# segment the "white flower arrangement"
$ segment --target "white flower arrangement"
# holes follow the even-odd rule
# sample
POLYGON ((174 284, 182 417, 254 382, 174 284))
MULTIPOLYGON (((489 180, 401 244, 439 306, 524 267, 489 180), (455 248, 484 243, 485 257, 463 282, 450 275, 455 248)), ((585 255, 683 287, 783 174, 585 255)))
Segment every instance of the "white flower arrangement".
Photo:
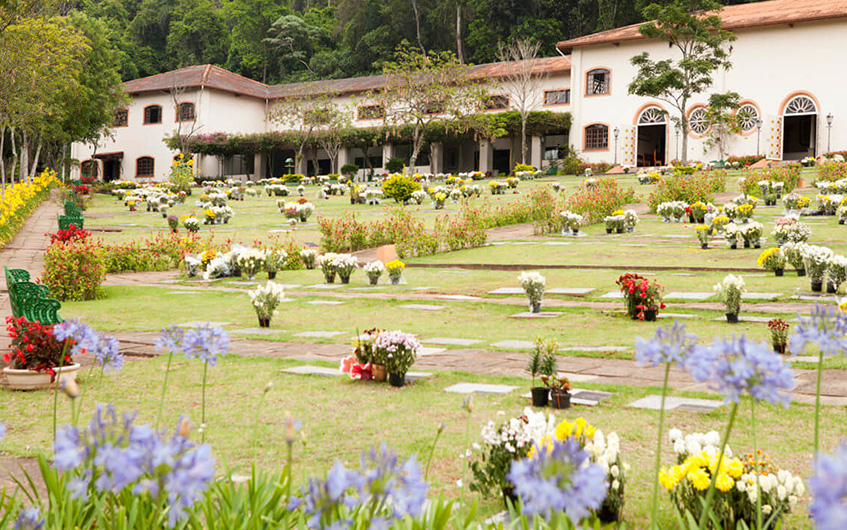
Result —
POLYGON ((297 190, 300 197, 304 196, 305 191, 305 187, 303 184, 299 184, 301 185, 298 185, 297 190))
POLYGON ((834 255, 829 261, 826 273, 828 283, 833 286, 836 291, 838 290, 839 286, 847 280, 847 257, 839 255, 834 255))
POLYGON ((756 247, 760 246, 764 228, 762 224, 757 222, 751 222, 746 224, 741 228, 740 232, 744 240, 756 247))
POLYGON ((363 268, 367 276, 372 280, 375 278, 378 280, 385 272, 386 270, 385 266, 383 262, 379 260, 375 260, 366 264, 363 268))
POLYGON ((830 261, 834 256, 834 252, 829 248, 817 245, 807 244, 800 248, 800 252, 808 275, 812 281, 822 281, 830 261))
POLYGON ((313 269, 315 266, 317 255, 317 251, 313 249, 309 248, 302 248, 299 253, 300 257, 303 262, 304 266, 308 269, 313 269))
MULTIPOLYGON (((710 456, 717 457, 720 451, 720 434, 716 431, 710 431, 706 433, 695 432, 684 436, 681 430, 674 428, 669 431, 669 435, 670 441, 673 446, 673 452, 683 459, 690 455, 704 452, 710 456)), ((733 454, 729 445, 724 445, 725 458, 732 458, 733 454)))
POLYGON ((669 201, 661 203, 657 206, 657 213, 663 217, 665 222, 670 222, 672 218, 676 222, 680 222, 688 205, 685 201, 669 201))
POLYGON ((265 267, 266 251, 251 248, 237 254, 235 261, 238 267, 246 278, 251 280, 255 279, 257 273, 265 267))
POLYGON ((737 245, 740 232, 737 225, 733 222, 730 222, 723 226, 723 234, 727 244, 730 247, 737 245))
POLYGON ((333 283, 335 277, 336 271, 334 267, 335 262, 334 261, 338 255, 334 253, 326 253, 318 256, 316 261, 317 263, 317 267, 320 268, 323 273, 327 283, 333 283))
POLYGON ((273 249, 265 250, 265 270, 268 272, 275 272, 284 267, 288 258, 288 254, 284 249, 278 248, 280 249, 273 249))
POLYGON ((194 257, 186 255, 185 258, 185 263, 186 273, 189 278, 192 278, 197 276, 200 270, 201 262, 200 260, 194 257))
POLYGON ((364 190, 363 196, 366 204, 371 205, 379 205, 381 201, 384 197, 384 191, 380 188, 374 188, 370 187, 364 190))
POLYGON ((728 313, 737 315, 740 311, 742 294, 746 292, 745 282, 741 277, 730 274, 712 288, 725 305, 728 313))
POLYGON ((416 190, 412 192, 410 200, 415 204, 419 205, 423 203, 423 201, 429 196, 426 192, 422 190, 416 190))
POLYGON ((574 212, 567 210, 565 210, 559 213, 562 218, 563 226, 574 231, 578 231, 582 224, 583 220, 583 216, 574 212))
POLYGON ((259 318, 269 319, 277 314, 276 308, 281 303, 284 298, 284 290, 283 286, 269 280, 264 286, 260 285, 253 291, 248 291, 252 304, 259 318))
POLYGON ((186 229, 190 232, 195 232, 199 230, 201 224, 199 219, 193 216, 189 216, 183 219, 183 224, 186 229))
POLYGON ((212 259, 207 266, 203 274, 203 278, 206 280, 212 280, 218 278, 229 276, 231 271, 228 257, 219 255, 212 259))
POLYGON ((491 420, 483 426, 481 434, 483 442, 490 446, 503 446, 509 453, 515 453, 521 450, 541 443, 544 438, 552 437, 555 432, 556 425, 554 417, 543 412, 537 412, 526 406, 522 417, 512 418, 502 424, 498 424, 491 420))
POLYGON ((332 267, 339 276, 343 283, 347 283, 351 275, 358 266, 358 258, 349 254, 336 254, 332 260, 332 267))
POLYGON ((530 304, 534 306, 540 304, 546 287, 546 278, 538 272, 525 271, 520 274, 518 278, 519 284, 524 290, 530 302, 530 304))
POLYGON ((624 218, 624 226, 628 231, 632 232, 637 225, 640 221, 640 220, 637 214, 634 210, 629 209, 625 211, 624 218))

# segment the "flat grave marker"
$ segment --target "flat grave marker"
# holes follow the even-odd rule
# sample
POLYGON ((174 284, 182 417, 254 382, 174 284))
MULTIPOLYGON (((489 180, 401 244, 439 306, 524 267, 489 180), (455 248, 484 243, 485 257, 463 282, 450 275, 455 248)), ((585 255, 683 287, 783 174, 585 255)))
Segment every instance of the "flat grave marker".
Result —
POLYGON ((235 334, 266 335, 271 335, 283 333, 286 331, 280 329, 260 328, 244 328, 242 329, 235 330, 231 332, 235 334))
POLYGON ((766 293, 752 292, 742 293, 742 300, 772 300, 777 298, 781 296, 781 293, 766 293))
POLYGON ((308 304, 315 305, 320 305, 335 306, 344 304, 345 302, 341 301, 321 300, 312 300, 307 302, 308 304))
POLYGON ((343 374, 336 368, 332 368, 310 365, 302 365, 300 366, 280 370, 280 372, 285 373, 299 375, 312 375, 326 377, 337 377, 343 374))
POLYGON ((193 321, 177 324, 177 325, 181 327, 198 327, 202 326, 221 327, 231 325, 230 322, 204 321, 193 321))
POLYGON ((437 311, 441 310, 445 308, 445 306, 441 306, 426 304, 408 304, 399 306, 400 308, 407 309, 429 311, 437 311))
POLYGON ((556 318, 561 316, 565 313, 559 312, 547 312, 543 311, 535 313, 528 311, 522 312, 511 315, 509 318, 524 319, 539 319, 556 318))
POLYGON ((601 299, 621 299, 624 297, 623 296, 622 292, 618 291, 610 291, 600 296, 601 299))
MULTIPOLYGON (((712 400, 667 396, 665 403, 665 410, 675 410, 679 408, 686 410, 700 412, 709 412, 722 406, 724 402, 717 400, 712 400)), ((660 410, 661 406, 661 395, 652 394, 626 405, 629 407, 653 410, 660 410)))
POLYGON ((305 287, 308 289, 313 289, 328 290, 337 289, 342 287, 342 285, 338 284, 316 284, 305 287))
POLYGON ((476 393, 485 394, 495 394, 500 395, 509 393, 518 388, 514 386, 495 384, 463 383, 459 383, 450 386, 444 389, 447 392, 463 394, 472 394, 476 393))
POLYGON ((473 339, 449 338, 450 337, 432 337, 434 338, 425 339, 420 342, 441 345, 469 346, 477 344, 481 342, 481 340, 473 339))
POLYGON ((596 290, 595 288, 553 288, 546 291, 549 294, 556 294, 572 296, 584 296, 596 290))
POLYGON ((514 350, 529 350, 534 349, 535 346, 533 341, 513 340, 507 340, 489 344, 494 348, 498 348, 514 350))
POLYGON ((344 332, 338 331, 307 331, 295 334, 294 336, 298 337, 309 338, 330 338, 334 337, 343 333, 344 332))
POLYGON ((685 300, 702 301, 714 296, 714 292, 671 292, 664 296, 664 298, 669 300, 672 299, 685 300))
POLYGON ((521 295, 525 293, 524 289, 519 287, 502 287, 488 292, 488 294, 501 295, 517 294, 521 294, 521 295))

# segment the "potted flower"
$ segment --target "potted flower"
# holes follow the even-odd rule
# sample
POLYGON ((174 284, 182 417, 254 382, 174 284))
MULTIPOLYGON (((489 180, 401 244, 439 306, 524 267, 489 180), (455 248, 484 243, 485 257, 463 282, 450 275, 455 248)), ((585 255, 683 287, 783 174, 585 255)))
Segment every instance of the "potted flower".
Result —
POLYGON ((38 322, 30 322, 24 317, 6 317, 7 331, 11 341, 10 350, 4 356, 4 361, 9 365, 3 369, 9 388, 16 390, 30 390, 47 388, 53 385, 57 378, 75 381, 81 364, 74 363, 68 351, 70 345, 69 341, 59 341, 54 337, 52 325, 43 325, 38 322))
POLYGON ((768 322, 768 327, 771 334, 773 348, 776 353, 785 354, 788 341, 789 324, 782 319, 776 318, 778 319, 773 319, 768 322))
POLYGON ((774 271, 776 277, 783 277, 786 260, 783 250, 778 247, 773 247, 762 252, 757 260, 759 267, 769 270, 774 271))
POLYGON ((571 387, 569 381, 566 377, 550 376, 541 376, 542 381, 550 389, 550 402, 552 407, 556 409, 565 409, 570 408, 570 393, 571 387))
POLYGON ((547 406, 549 395, 549 389, 545 386, 536 386, 535 381, 537 376, 553 377, 557 372, 557 361, 555 352, 558 348, 558 343, 555 341, 546 341, 540 337, 535 340, 535 348, 530 358, 526 369, 531 375, 533 382, 531 390, 532 400, 533 407, 543 407, 547 406))
POLYGON ((847 280, 847 257, 836 255, 829 260, 828 266, 826 274, 827 278, 827 293, 837 293, 840 286, 843 283, 847 280))
POLYGON ((277 314, 276 309, 284 298, 284 290, 282 286, 270 281, 263 286, 259 285, 255 291, 248 291, 253 307, 256 312, 259 322, 260 327, 265 328, 270 327, 270 319, 277 314))
POLYGON ((713 289, 725 305, 726 309, 726 318, 727 322, 733 324, 738 322, 738 315, 740 311, 742 294, 747 291, 745 285, 743 278, 729 274, 719 283, 715 285, 713 289))
POLYGON ((389 262, 385 265, 386 269, 388 272, 390 280, 393 285, 397 285, 401 283, 401 281, 405 267, 405 264, 401 261, 396 259, 389 262))
POLYGON ((364 266, 364 270, 369 280, 370 285, 375 286, 378 284, 380 278, 386 270, 386 268, 382 261, 377 260, 368 263, 364 266))
POLYGON ((811 285, 812 292, 822 292, 822 287, 823 281, 829 262, 834 256, 834 252, 829 248, 817 245, 805 244, 800 249, 800 254, 802 255, 805 269, 810 279, 811 285))
POLYGON ((257 273, 265 268, 265 251, 257 250, 251 248, 238 253, 235 258, 237 268, 241 270, 242 276, 251 281, 255 280, 257 273))
POLYGON ((268 279, 271 280, 275 279, 278 271, 285 266, 288 255, 286 251, 280 248, 278 249, 271 249, 266 251, 265 260, 265 269, 268 275, 268 279))
POLYGON ((176 216, 172 215, 168 216, 167 217, 167 221, 170 229, 172 233, 177 233, 179 224, 179 220, 176 216))
POLYGON ((192 215, 193 216, 184 216, 182 219, 183 225, 189 233, 195 233, 199 231, 200 227, 200 223, 199 219, 192 215))
POLYGON ((306 269, 310 270, 314 269, 316 265, 317 251, 313 249, 309 248, 303 248, 300 252, 300 257, 306 269))
POLYGON ((339 277, 342 284, 349 284, 350 277, 357 267, 358 265, 358 258, 349 254, 339 254, 333 259, 332 266, 339 277))
POLYGON ((798 276, 806 276, 805 265, 801 251, 805 244, 806 243, 799 243, 787 242, 782 246, 787 262, 791 264, 795 269, 798 276))
POLYGON ((705 216, 708 210, 706 205, 700 201, 697 201, 686 208, 686 210, 689 215, 689 221, 692 223, 698 223, 702 224, 704 222, 705 216))
POLYGON ((732 249, 737 249, 738 240, 740 235, 737 225, 733 222, 729 222, 723 227, 724 237, 726 241, 728 247, 732 249))
POLYGON ((709 233, 711 230, 710 226, 702 224, 695 227, 695 232, 700 243, 702 249, 708 249, 708 243, 709 233))
POLYGON ((574 235, 578 235, 583 220, 583 216, 574 212, 568 210, 564 210, 559 214, 562 219, 563 231, 563 235, 568 235, 568 231, 572 232, 574 235))
POLYGON ((624 226, 627 232, 632 233, 639 222, 639 218, 637 214, 634 210, 629 209, 625 211, 624 216, 624 226))
POLYGON ((546 278, 537 272, 528 272, 524 271, 518 278, 519 283, 524 290, 529 301, 530 312, 538 314, 541 310, 541 304, 546 284, 546 278))
POLYGON ((727 224, 731 222, 729 218, 724 215, 716 215, 712 220, 711 225, 713 232, 722 232, 727 224))
POLYGON ((334 283, 336 272, 334 261, 338 254, 330 253, 321 254, 317 259, 317 265, 321 270, 325 278, 325 282, 329 284, 334 283))
POLYGON ((401 387, 405 385, 405 376, 409 369, 415 362, 420 343, 414 335, 398 331, 386 331, 379 334, 374 341, 374 349, 378 357, 385 359, 385 367, 388 373, 389 385, 396 387, 401 387))
POLYGON ((627 273, 619 277, 616 283, 620 286, 626 305, 627 312, 630 318, 651 322, 657 319, 658 311, 666 307, 661 300, 664 288, 655 280, 651 283, 648 279, 636 274, 627 273))
POLYGON ((744 241, 744 248, 761 248, 761 238, 763 231, 763 224, 756 222, 750 222, 745 224, 741 230, 741 234, 744 241))

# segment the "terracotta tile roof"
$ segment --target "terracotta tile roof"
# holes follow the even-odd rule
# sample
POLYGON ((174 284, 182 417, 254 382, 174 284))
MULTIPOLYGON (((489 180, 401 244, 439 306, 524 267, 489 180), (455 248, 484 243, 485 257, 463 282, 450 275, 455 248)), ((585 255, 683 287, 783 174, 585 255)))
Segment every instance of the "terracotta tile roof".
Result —
MULTIPOLYGON (((772 0, 724 7, 720 14, 725 29, 734 30, 782 24, 789 24, 824 20, 847 17, 847 0, 772 0)), ((557 48, 566 54, 574 48, 602 44, 619 43, 643 38, 638 30, 640 24, 631 25, 557 43, 557 48)))
MULTIPOLYGON (((385 75, 380 75, 333 80, 314 81, 271 86, 249 79, 212 65, 197 65, 124 83, 125 91, 129 94, 158 91, 166 91, 174 87, 193 88, 205 87, 261 99, 274 99, 288 96, 329 91, 343 94, 358 93, 381 88, 385 83, 385 75)), ((551 57, 539 59, 534 72, 540 75, 570 71, 570 57, 551 57)), ((471 75, 480 78, 495 78, 504 76, 514 67, 512 63, 490 63, 472 67, 471 75)))

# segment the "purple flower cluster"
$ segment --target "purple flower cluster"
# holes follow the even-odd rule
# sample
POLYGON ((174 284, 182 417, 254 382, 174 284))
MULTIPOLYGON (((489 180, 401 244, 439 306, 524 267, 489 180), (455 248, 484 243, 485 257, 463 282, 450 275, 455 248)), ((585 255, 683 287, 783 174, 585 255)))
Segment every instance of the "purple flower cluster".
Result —
POLYGON ((793 372, 772 349, 768 344, 750 341, 743 334, 740 338, 716 339, 711 345, 698 347, 687 358, 685 365, 686 370, 695 381, 709 383, 712 388, 726 395, 727 399, 737 402, 743 394, 748 393, 755 399, 786 406, 790 403, 790 393, 794 387, 793 372))
POLYGON ((160 435, 147 425, 133 425, 136 415, 124 413, 120 418, 112 406, 99 405, 87 429, 80 430, 69 425, 64 426, 57 434, 54 444, 54 466, 61 471, 73 472, 75 476, 67 483, 73 498, 87 499, 90 494, 119 493, 130 487, 133 495, 149 494, 157 502, 166 498, 169 506, 168 523, 171 528, 188 516, 188 511, 203 494, 214 477, 214 462, 209 445, 196 446, 177 431, 169 438, 160 435))
POLYGON ((804 353, 808 345, 816 345, 825 356, 829 356, 847 353, 847 316, 837 306, 817 304, 809 317, 798 316, 799 321, 789 341, 791 353, 797 355, 804 353))
POLYGON ((177 326, 162 329, 160 336, 155 342, 156 348, 163 351, 180 352, 187 358, 199 359, 213 367, 217 362, 218 356, 226 353, 230 346, 230 339, 226 331, 219 327, 212 327, 209 323, 186 330, 177 326))
POLYGON ((420 347, 420 343, 414 335, 400 331, 385 331, 377 336, 374 342, 376 348, 378 348, 390 354, 396 353, 401 349, 409 352, 416 353, 420 347))
POLYGON ((72 339, 71 355, 75 355, 85 352, 94 353, 95 361, 101 365, 106 372, 119 370, 123 367, 124 361, 123 355, 120 351, 119 341, 113 337, 98 332, 86 325, 80 319, 73 319, 55 325, 53 329, 55 338, 61 342, 72 339))
POLYGON ((41 517, 40 511, 37 508, 33 507, 22 510, 19 514, 14 525, 14 530, 42 530, 44 527, 44 521, 41 517))
POLYGON ((810 514, 814 521, 817 530, 842 530, 847 527, 847 443, 842 443, 831 456, 820 452, 817 456, 815 463, 815 473, 809 480, 809 488, 813 496, 809 509, 810 514))
POLYGON ((686 334, 685 326, 678 321, 674 321, 673 325, 658 328, 654 336, 648 341, 640 337, 637 337, 635 359, 639 364, 644 365, 656 366, 664 363, 671 364, 675 363, 682 364, 688 355, 692 353, 697 343, 697 337, 692 334, 686 334))
POLYGON ((575 525, 590 515, 592 510, 598 510, 607 495, 608 482, 602 467, 588 461, 589 455, 580 446, 576 440, 569 438, 563 442, 555 441, 552 450, 541 449, 531 458, 513 461, 507 477, 514 485, 515 491, 521 500, 523 513, 548 517, 554 512, 563 511, 575 525))
POLYGON ((349 528, 352 524, 352 514, 361 509, 373 517, 369 522, 369 527, 388 527, 387 516, 402 520, 407 515, 415 518, 422 513, 428 487, 422 477, 419 464, 414 457, 403 461, 383 444, 362 453, 359 470, 346 469, 339 461, 334 464, 324 480, 313 478, 301 490, 302 497, 292 497, 289 509, 301 509, 310 516, 307 522, 309 528, 349 528))
POLYGON ((6 433, 6 426, 1 421, 0 424, 0 440, 1 440, 5 437, 6 433))

